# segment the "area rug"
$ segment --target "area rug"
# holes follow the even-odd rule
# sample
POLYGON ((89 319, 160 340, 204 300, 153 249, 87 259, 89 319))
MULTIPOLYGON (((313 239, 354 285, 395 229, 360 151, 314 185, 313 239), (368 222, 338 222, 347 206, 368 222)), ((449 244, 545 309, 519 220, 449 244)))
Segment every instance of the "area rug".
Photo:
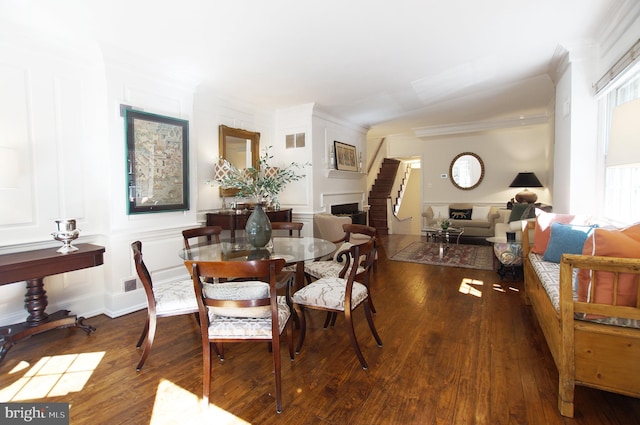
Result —
POLYGON ((490 246, 454 244, 450 244, 444 252, 442 260, 439 258, 440 244, 438 243, 414 242, 391 257, 391 260, 402 261, 433 265, 488 270, 494 270, 493 250, 490 246))

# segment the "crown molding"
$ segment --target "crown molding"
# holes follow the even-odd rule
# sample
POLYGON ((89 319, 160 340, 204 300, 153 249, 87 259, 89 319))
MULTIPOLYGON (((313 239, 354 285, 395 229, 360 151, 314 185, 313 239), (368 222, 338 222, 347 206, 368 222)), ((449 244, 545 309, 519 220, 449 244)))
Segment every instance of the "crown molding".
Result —
POLYGON ((546 113, 536 115, 513 117, 503 119, 471 122, 466 122, 453 124, 432 126, 413 128, 414 133, 416 137, 429 137, 485 131, 506 128, 520 127, 530 125, 535 125, 544 124, 549 122, 550 116, 546 113))

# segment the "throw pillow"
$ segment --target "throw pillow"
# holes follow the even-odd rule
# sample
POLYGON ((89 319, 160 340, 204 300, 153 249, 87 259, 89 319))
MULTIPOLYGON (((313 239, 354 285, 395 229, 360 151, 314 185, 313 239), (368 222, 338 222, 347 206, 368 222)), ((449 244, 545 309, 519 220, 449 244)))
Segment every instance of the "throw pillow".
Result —
POLYGON ((488 216, 491 208, 491 206, 473 206, 472 210, 471 219, 474 220, 479 220, 484 221, 488 220, 488 216))
MULTIPOLYGON (((536 224, 534 234, 534 244, 531 251, 540 255, 544 255, 547 245, 549 241, 552 223, 570 224, 574 222, 575 216, 567 214, 558 214, 543 212, 539 212, 536 220, 536 224)), ((588 224, 578 222, 574 224, 588 224)))
POLYGON ((448 218, 449 216, 449 205, 432 205, 431 207, 433 214, 433 219, 436 220, 439 218, 441 219, 448 218))
MULTIPOLYGON (((640 223, 625 228, 613 230, 597 228, 585 242, 583 250, 583 255, 590 255, 626 258, 640 258, 640 223)), ((607 304, 613 304, 614 273, 610 272, 580 269, 578 273, 578 297, 579 301, 607 304), (591 287, 595 281, 595 286, 592 292, 591 287)), ((628 306, 635 306, 639 275, 630 273, 620 273, 618 277, 617 305, 628 306)))
POLYGON ((521 203, 515 203, 512 207, 511 214, 508 222, 523 220, 531 218, 535 218, 536 211, 535 204, 521 203))
POLYGON ((543 260, 556 263, 560 263, 561 258, 563 253, 572 254, 582 254, 585 241, 595 227, 587 226, 553 223, 551 226, 550 238, 547 247, 543 256, 543 260))
MULTIPOLYGON (((238 282, 231 282, 216 284, 206 285, 203 290, 206 297, 222 300, 247 300, 254 299, 269 298, 270 294, 270 288, 268 283, 260 281, 242 281, 238 282)), ((230 307, 209 307, 210 311, 216 315, 232 317, 251 317, 255 318, 262 317, 268 317, 271 313, 271 306, 261 306, 259 307, 238 308, 230 307)))
POLYGON ((472 211, 471 207, 470 209, 458 209, 450 208, 449 217, 449 218, 453 219, 466 220, 471 220, 472 211))

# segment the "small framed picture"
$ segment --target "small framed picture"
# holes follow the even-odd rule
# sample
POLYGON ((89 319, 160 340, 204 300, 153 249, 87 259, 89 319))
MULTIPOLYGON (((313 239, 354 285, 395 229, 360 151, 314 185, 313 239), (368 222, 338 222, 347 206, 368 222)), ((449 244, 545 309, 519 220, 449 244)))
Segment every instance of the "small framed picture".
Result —
POLYGON ((189 210, 188 132, 188 121, 129 109, 125 113, 127 152, 127 188, 128 214, 189 210))
POLYGON ((358 166, 355 146, 343 143, 338 141, 334 141, 334 147, 336 162, 336 170, 353 171, 358 171, 358 166))

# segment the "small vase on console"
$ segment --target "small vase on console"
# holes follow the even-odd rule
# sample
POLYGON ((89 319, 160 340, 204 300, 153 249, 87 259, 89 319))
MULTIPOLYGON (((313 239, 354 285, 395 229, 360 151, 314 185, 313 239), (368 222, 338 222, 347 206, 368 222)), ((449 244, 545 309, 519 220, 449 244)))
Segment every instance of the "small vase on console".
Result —
POLYGON ((272 232, 271 224, 269 219, 263 208, 262 204, 257 203, 252 213, 247 220, 245 228, 245 232, 247 240, 253 247, 262 248, 268 243, 271 238, 272 232))

